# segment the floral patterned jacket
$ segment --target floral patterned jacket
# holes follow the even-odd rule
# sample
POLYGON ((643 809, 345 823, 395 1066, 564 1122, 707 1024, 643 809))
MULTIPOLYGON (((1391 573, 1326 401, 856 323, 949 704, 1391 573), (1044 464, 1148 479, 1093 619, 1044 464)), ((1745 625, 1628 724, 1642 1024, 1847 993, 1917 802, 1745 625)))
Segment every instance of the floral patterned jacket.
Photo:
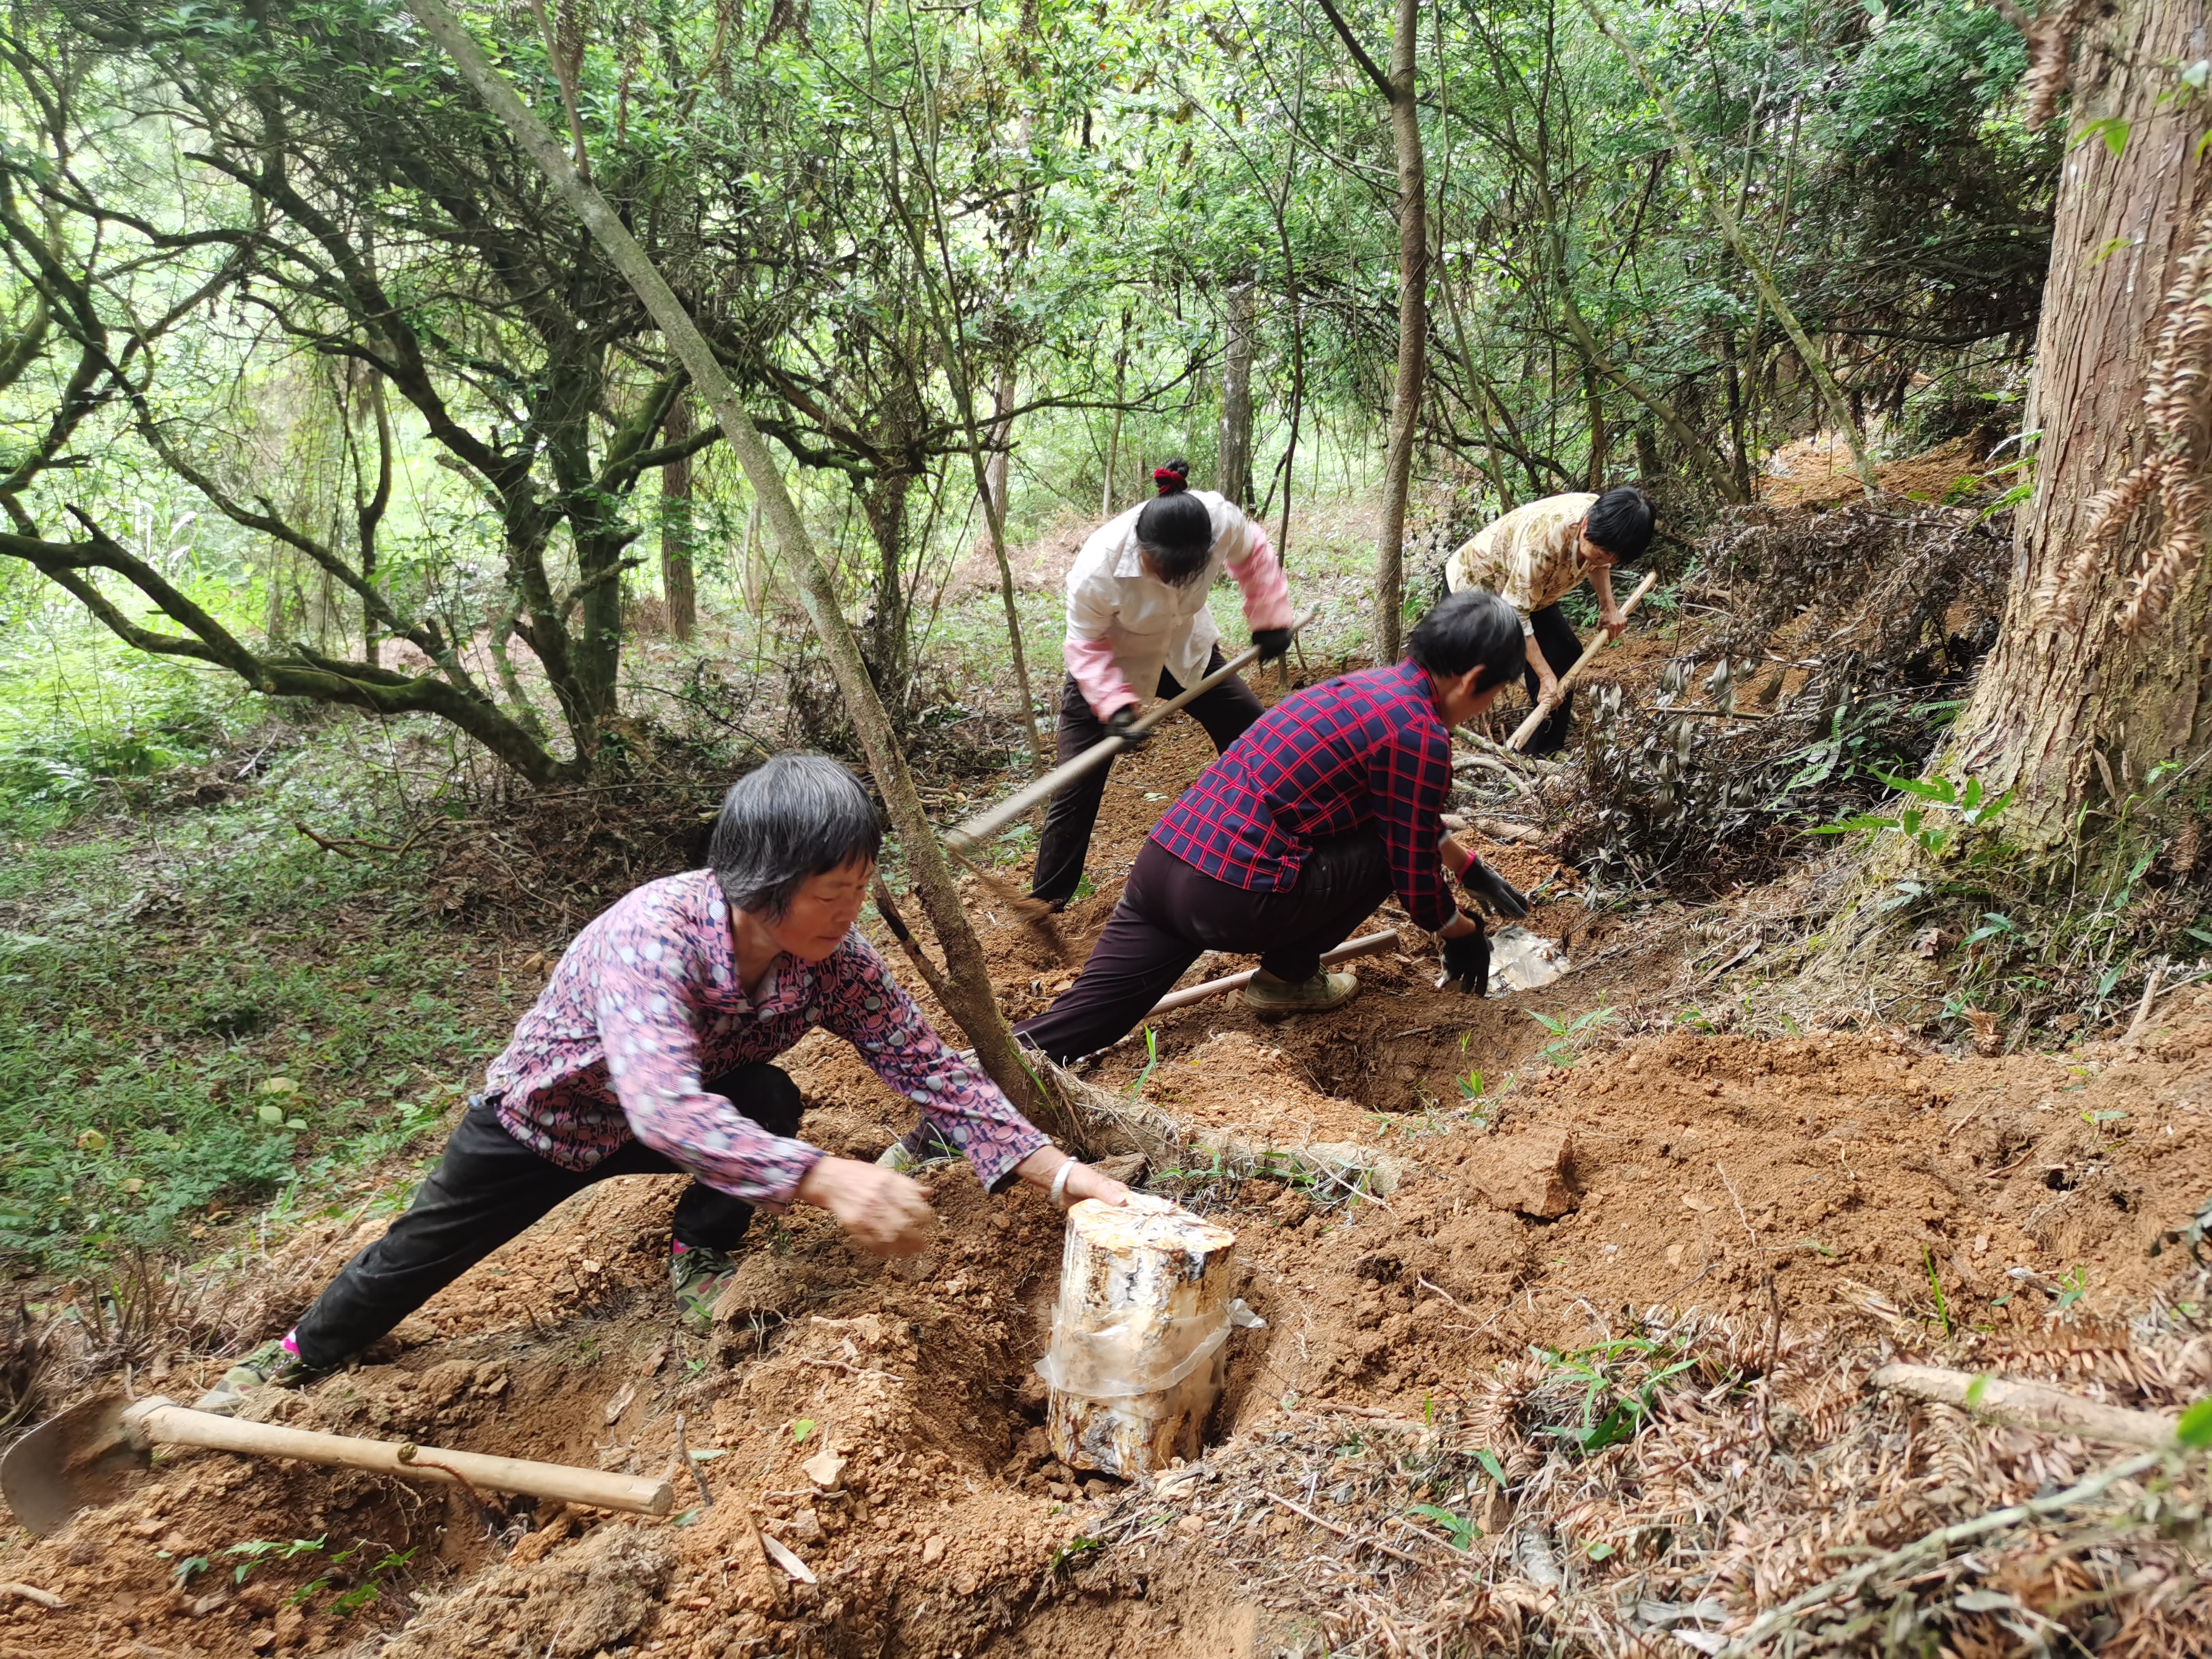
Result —
POLYGON ((567 1170, 588 1170, 634 1135, 714 1188, 757 1204, 784 1206, 822 1152, 803 1141, 770 1134, 705 1084, 733 1068, 780 1055, 817 1024, 851 1042, 888 1085, 920 1105, 923 1118, 963 1151, 985 1186, 994 1186, 1020 1161, 1048 1141, 973 1064, 947 1047, 857 930, 817 964, 779 956, 753 1001, 738 984, 728 908, 712 872, 700 870, 652 882, 628 894, 580 933, 486 1076, 500 1121, 519 1142, 567 1170))

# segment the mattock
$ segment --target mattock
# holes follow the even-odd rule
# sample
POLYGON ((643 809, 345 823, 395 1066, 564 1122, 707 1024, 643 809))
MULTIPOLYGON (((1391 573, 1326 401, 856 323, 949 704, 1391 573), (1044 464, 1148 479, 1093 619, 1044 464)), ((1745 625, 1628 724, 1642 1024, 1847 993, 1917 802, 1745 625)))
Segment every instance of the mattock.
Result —
POLYGON ((186 1446, 368 1470, 415 1480, 520 1494, 595 1508, 660 1516, 673 1506, 670 1483, 555 1464, 356 1437, 243 1421, 186 1408, 159 1395, 131 1401, 111 1393, 79 1403, 24 1437, 0 1461, 0 1487, 17 1520, 37 1536, 51 1535, 83 1508, 112 1503, 123 1495, 131 1474, 149 1468, 155 1445, 186 1446))

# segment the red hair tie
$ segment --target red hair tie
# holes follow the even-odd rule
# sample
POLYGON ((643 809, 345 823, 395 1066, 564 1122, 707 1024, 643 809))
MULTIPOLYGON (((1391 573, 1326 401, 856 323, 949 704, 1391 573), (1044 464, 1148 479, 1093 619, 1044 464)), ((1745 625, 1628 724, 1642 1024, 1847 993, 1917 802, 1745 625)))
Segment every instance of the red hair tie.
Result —
POLYGON ((1160 495, 1167 495, 1180 492, 1188 488, 1187 477, 1168 468, 1161 467, 1153 470, 1152 476, 1160 495))

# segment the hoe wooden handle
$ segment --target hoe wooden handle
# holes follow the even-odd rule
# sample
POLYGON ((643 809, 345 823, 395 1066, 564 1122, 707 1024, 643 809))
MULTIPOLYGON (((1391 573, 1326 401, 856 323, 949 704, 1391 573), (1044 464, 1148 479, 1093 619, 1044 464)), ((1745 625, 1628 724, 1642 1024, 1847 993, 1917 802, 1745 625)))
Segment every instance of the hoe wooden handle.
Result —
MULTIPOLYGON (((1559 677, 1557 694, 1551 701, 1540 701, 1503 746, 1509 750, 1520 750, 1533 733, 1567 693, 1583 668, 1612 641, 1612 636, 1601 630, 1565 674, 1559 677)), ((1649 574, 1620 607, 1620 615, 1625 619, 1656 584, 1656 572, 1649 574)))
MULTIPOLYGON (((945 842, 957 853, 964 855, 1040 802, 1047 799, 1070 782, 1103 764, 1130 744, 1121 737, 1109 735, 1089 750, 1046 774, 1002 802, 945 834, 945 842)), ((1144 737, 1169 716, 1259 659, 1260 647, 1254 645, 1172 699, 1158 705, 1135 721, 1131 735, 1144 737)), ((1293 624, 1291 632, 1293 639, 1317 618, 1317 609, 1293 624)))
POLYGON ((196 1446, 256 1455, 288 1457, 317 1464, 354 1468, 453 1486, 456 1476, 471 1486, 628 1512, 664 1516, 673 1505, 669 1482, 512 1458, 347 1437, 237 1420, 185 1408, 158 1396, 137 1402, 125 1413, 124 1425, 134 1443, 196 1446))

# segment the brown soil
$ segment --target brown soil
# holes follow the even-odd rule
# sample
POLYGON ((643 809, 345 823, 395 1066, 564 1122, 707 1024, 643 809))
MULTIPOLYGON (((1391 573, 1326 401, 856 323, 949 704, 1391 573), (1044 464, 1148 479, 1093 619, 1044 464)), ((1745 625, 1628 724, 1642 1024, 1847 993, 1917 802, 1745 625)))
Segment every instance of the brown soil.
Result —
MULTIPOLYGON (((1858 1382, 1882 1354, 2092 1382, 2116 1401, 2167 1407, 2212 1385, 2212 1341, 2130 1367, 2128 1324, 2173 1292, 2174 1255, 2147 1251, 2204 1200, 2212 1118, 2212 993, 2176 993, 2140 1047, 2087 1046, 2068 1056, 1958 1060, 1884 1036, 1816 1036, 1778 1042, 1677 1033, 1616 1042, 1677 960, 1677 931, 1588 915, 1540 853, 1485 847, 1519 881, 1555 880, 1530 925, 1571 939, 1580 970, 1540 994, 1486 1001, 1433 989, 1431 963, 1401 953, 1363 961, 1361 998, 1339 1014, 1263 1026, 1231 998, 1166 1018, 1143 1097, 1187 1124, 1280 1144, 1363 1142, 1405 1170, 1386 1199, 1345 1203, 1303 1182, 1164 1171, 1165 1187, 1239 1231, 1240 1293, 1268 1324, 1237 1334, 1205 1467, 1148 1491, 1066 1470, 1043 1443, 1041 1356, 1060 1259, 1060 1221, 1036 1193, 985 1195, 963 1168, 932 1177, 942 1231, 923 1257, 887 1265, 854 1253, 817 1211, 762 1219, 711 1337, 674 1323, 663 1253, 678 1179, 631 1179, 596 1188, 465 1275, 353 1370, 262 1407, 278 1421, 673 1479, 681 1515, 665 1522, 584 1514, 229 1454, 167 1454, 123 1503, 81 1516, 57 1538, 0 1542, 0 1578, 56 1592, 67 1604, 0 1603, 0 1656, 661 1653, 682 1659, 767 1655, 1240 1656, 1368 1643, 1415 1591, 1504 1650, 1542 1613, 1506 1596, 1513 1560, 1488 1557, 1496 1589, 1467 1589, 1449 1547, 1408 1517, 1414 1498, 1479 1506, 1470 1449, 1447 1478, 1445 1426, 1496 1452, 1531 1514, 1559 1464, 1543 1414, 1559 1361, 1627 1322, 1718 1333, 1698 1390, 1798 1362, 1802 1435, 1844 1435, 1858 1382), (1547 1220, 1515 1206, 1510 1175, 1565 1146, 1568 1210, 1547 1220), (705 1506, 675 1461, 679 1419, 713 1499, 705 1506), (1563 1039, 1529 1014, 1559 1024, 1610 1004, 1620 1012, 1563 1039), (804 1562, 810 1584, 773 1562, 763 1533, 804 1562), (238 1545, 323 1540, 287 1558, 238 1545)), ((1104 921, 1121 874, 1173 785, 1204 759, 1203 735, 1184 722, 1115 775, 1092 869, 1103 889, 1064 921, 1079 952, 1104 921)), ((848 1050, 817 1036, 790 1057, 819 1145, 869 1156, 908 1121, 848 1050)), ((1838 1545, 1912 1536, 1882 1466, 1847 1480, 1795 1485, 1838 1545)), ((381 1221, 304 1230, 258 1288, 274 1330, 381 1221)), ((1003 913, 985 937, 1010 1008, 1039 1006, 1073 970, 1003 913)), ((1559 1545, 1638 1536, 1620 1447, 1557 1523, 1559 1545)), ((1768 1567, 1710 1578, 1735 1620, 1832 1568, 1783 1537, 1768 1567)), ((1697 1438, 1698 1400, 1659 1402, 1637 1458, 1697 1438)), ((2030 1492, 2051 1472, 2032 1445, 1986 1472, 1993 1491, 2030 1492)), ((1643 1567, 1626 1546, 1576 1567, 1609 1595, 1643 1567)), ((179 1358, 158 1373, 163 1391, 187 1400, 222 1362, 179 1358)), ((1101 1087, 1135 1085, 1146 1056, 1126 1042, 1092 1069, 1101 1087)))
MULTIPOLYGON (((1759 499, 1781 506, 1830 507, 1857 496, 1863 492, 1846 445, 1831 433, 1785 444, 1775 452, 1759 483, 1759 499)), ((1875 473, 1883 489, 1891 495, 1942 503, 1961 484, 1969 494, 1984 487, 1980 471, 1984 453, 1978 440, 1969 437, 1951 440, 1915 456, 1877 465, 1875 473)))

